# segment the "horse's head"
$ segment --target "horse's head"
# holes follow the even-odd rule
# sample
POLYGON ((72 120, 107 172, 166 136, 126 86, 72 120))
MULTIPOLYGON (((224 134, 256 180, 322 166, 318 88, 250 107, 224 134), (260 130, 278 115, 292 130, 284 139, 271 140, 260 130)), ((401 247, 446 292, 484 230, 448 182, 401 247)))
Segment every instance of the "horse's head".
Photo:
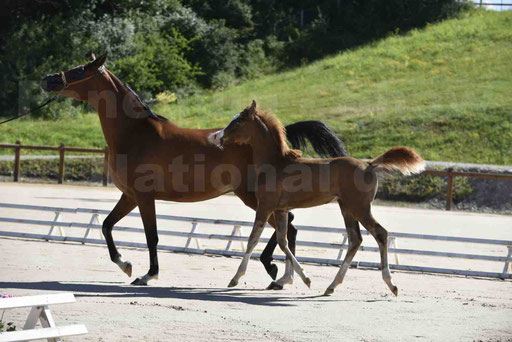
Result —
POLYGON ((86 64, 81 65, 66 71, 62 71, 59 73, 51 74, 44 77, 41 82, 41 87, 44 91, 57 93, 61 95, 79 100, 87 100, 88 91, 93 90, 90 82, 100 75, 106 75, 106 72, 103 66, 107 57, 106 53, 97 58, 91 53, 92 61, 86 64))
POLYGON ((234 116, 228 125, 224 129, 210 134, 208 137, 209 142, 216 145, 221 148, 225 144, 233 143, 238 144, 251 144, 253 140, 253 137, 257 123, 256 119, 257 105, 253 99, 252 105, 243 110, 242 112, 234 116))

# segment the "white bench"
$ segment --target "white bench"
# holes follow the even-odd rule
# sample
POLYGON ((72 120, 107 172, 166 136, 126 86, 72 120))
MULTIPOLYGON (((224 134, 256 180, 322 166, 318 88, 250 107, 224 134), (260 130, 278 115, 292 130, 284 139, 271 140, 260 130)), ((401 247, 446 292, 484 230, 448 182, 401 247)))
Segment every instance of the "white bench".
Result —
POLYGON ((71 325, 59 327, 56 326, 49 308, 49 305, 69 303, 77 302, 72 293, 60 293, 62 294, 42 295, 7 298, 0 299, 0 310, 29 307, 32 307, 24 326, 23 330, 18 331, 6 332, 0 333, 0 342, 28 341, 38 339, 46 339, 51 342, 61 341, 61 337, 87 334, 87 328, 82 324, 71 325), (42 328, 34 329, 38 321, 40 321, 42 328))

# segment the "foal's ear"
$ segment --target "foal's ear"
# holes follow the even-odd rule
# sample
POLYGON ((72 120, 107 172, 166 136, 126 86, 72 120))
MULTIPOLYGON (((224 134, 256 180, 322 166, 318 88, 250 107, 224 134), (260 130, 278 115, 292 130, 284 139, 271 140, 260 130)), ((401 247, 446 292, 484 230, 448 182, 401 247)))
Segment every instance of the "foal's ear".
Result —
POLYGON ((252 117, 256 115, 257 109, 257 105, 255 100, 253 100, 251 105, 247 110, 247 115, 250 117, 252 117))
POLYGON ((105 62, 107 58, 107 53, 105 52, 104 54, 97 58, 92 62, 91 61, 90 67, 96 69, 97 69, 102 66, 105 62))
POLYGON ((255 113, 257 108, 257 104, 255 100, 253 100, 250 108, 249 109, 250 112, 255 113))

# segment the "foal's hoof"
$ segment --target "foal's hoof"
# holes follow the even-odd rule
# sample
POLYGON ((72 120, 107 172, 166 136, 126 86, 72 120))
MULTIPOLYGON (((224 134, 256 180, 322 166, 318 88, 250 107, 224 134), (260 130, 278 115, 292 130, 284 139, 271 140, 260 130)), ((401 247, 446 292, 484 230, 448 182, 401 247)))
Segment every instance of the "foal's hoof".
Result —
POLYGON ((238 283, 239 282, 234 279, 232 279, 228 285, 228 289, 229 288, 237 286, 238 283))
POLYGON ((123 271, 124 273, 128 275, 128 277, 131 277, 132 275, 132 264, 129 262, 127 262, 125 267, 123 271))
POLYGON ((334 293, 334 289, 328 288, 327 288, 324 293, 324 296, 329 296, 334 293))
POLYGON ((308 288, 311 288, 311 282, 310 278, 306 277, 304 280, 304 282, 308 288))
POLYGON ((396 296, 398 296, 398 289, 395 285, 393 289, 391 289, 392 293, 396 296))
POLYGON ((283 285, 280 284, 276 282, 271 282, 269 286, 265 289, 270 290, 281 290, 283 289, 283 285))
POLYGON ((148 284, 146 279, 142 279, 145 277, 139 278, 141 277, 137 278, 131 283, 131 285, 142 286, 147 286, 148 284))

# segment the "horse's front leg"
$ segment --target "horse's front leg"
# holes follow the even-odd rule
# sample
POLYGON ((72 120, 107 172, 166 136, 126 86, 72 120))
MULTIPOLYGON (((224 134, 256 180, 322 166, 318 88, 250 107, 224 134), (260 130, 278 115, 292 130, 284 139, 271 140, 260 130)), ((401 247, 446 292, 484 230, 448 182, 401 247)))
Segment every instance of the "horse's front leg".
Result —
POLYGON ((150 268, 147 274, 134 280, 131 285, 147 285, 149 280, 158 279, 159 268, 157 254, 158 235, 157 228, 155 206, 155 201, 153 197, 146 195, 138 195, 136 198, 140 213, 143 222, 146 239, 149 251, 150 263, 150 268))
POLYGON ((251 256, 254 249, 258 243, 266 223, 272 211, 268 209, 258 207, 256 214, 256 218, 248 241, 246 252, 235 275, 227 287, 233 287, 237 285, 241 277, 245 274, 247 267, 249 261, 251 256))
POLYGON ((106 241, 110 256, 111 260, 119 266, 124 273, 131 277, 132 271, 132 263, 123 260, 121 255, 118 251, 115 245, 112 234, 112 230, 115 224, 118 222, 135 208, 136 204, 135 200, 131 199, 127 195, 123 194, 118 202, 114 208, 106 218, 103 223, 102 230, 104 236, 106 241))

